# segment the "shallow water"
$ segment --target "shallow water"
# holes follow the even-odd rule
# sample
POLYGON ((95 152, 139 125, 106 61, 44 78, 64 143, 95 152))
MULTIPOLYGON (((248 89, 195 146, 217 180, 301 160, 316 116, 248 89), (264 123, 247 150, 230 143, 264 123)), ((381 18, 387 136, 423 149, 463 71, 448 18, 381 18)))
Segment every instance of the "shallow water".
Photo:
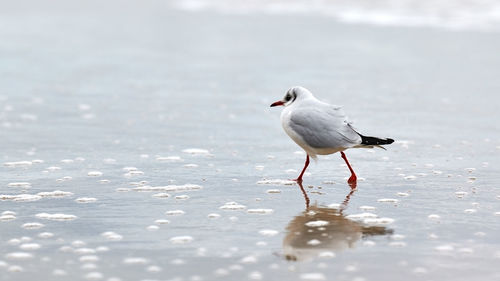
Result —
POLYGON ((273 280, 400 280, 500 280, 496 265, 500 259, 499 224, 499 179, 500 133, 497 122, 500 61, 498 54, 500 38, 492 33, 442 31, 430 29, 385 28, 356 25, 340 25, 328 18, 309 15, 223 15, 210 12, 188 13, 172 10, 163 4, 151 1, 139 6, 127 4, 118 13, 111 4, 99 8, 93 3, 72 9, 64 6, 23 8, 7 5, 0 18, 0 124, 2 128, 0 183, 0 280, 273 280), (366 134, 397 139, 387 150, 355 150, 346 152, 360 179, 354 193, 345 182, 349 172, 338 154, 322 157, 310 166, 303 182, 306 198, 298 185, 287 182, 301 170, 305 156, 281 129, 278 110, 268 105, 282 97, 288 87, 299 84, 311 89, 320 99, 343 106, 357 129, 366 134))

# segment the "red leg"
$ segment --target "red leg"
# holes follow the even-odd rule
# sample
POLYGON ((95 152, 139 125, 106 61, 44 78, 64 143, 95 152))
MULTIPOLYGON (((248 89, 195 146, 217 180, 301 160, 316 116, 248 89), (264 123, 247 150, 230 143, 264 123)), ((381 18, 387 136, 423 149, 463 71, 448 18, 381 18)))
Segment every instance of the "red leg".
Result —
POLYGON ((302 171, 297 179, 295 179, 295 181, 300 182, 302 182, 302 177, 307 168, 309 164, 309 155, 307 155, 304 167, 302 171))
POLYGON ((346 155, 343 153, 345 152, 341 152, 341 156, 344 160, 346 163, 351 173, 351 175, 349 179, 348 178, 348 182, 351 186, 351 188, 353 184, 354 186, 355 187, 357 180, 356 174, 355 173, 347 159, 346 155))

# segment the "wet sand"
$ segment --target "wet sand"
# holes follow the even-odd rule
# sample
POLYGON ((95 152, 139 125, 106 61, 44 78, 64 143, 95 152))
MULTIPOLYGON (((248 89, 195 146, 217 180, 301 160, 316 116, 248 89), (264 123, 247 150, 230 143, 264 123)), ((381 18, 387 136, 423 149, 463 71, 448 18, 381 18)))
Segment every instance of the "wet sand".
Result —
POLYGON ((0 183, 0 280, 331 280, 498 280, 500 200, 499 180, 500 132, 497 124, 500 83, 500 39, 495 32, 455 32, 423 28, 376 27, 365 25, 342 25, 326 17, 307 15, 226 15, 213 12, 190 13, 173 10, 164 4, 150 2, 139 7, 125 4, 119 12, 110 3, 97 9, 94 3, 73 9, 35 7, 28 12, 19 7, 7 7, 0 17, 0 125, 2 129, 0 183), (308 87, 319 99, 343 106, 355 127, 365 134, 397 139, 384 150, 350 150, 346 152, 360 179, 353 193, 345 181, 350 173, 337 153, 312 163, 303 181, 304 195, 299 186, 285 181, 298 175, 306 155, 284 134, 279 121, 279 109, 268 107, 293 84, 308 87))

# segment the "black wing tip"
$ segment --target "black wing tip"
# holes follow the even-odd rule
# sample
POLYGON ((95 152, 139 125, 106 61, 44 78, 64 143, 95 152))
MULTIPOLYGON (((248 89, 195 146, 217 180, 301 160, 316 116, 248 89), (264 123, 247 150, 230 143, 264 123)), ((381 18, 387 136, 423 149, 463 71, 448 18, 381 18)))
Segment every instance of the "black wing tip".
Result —
POLYGON ((394 141, 394 139, 388 138, 383 139, 381 138, 366 136, 360 135, 362 139, 362 140, 361 144, 368 145, 383 145, 392 144, 394 141))

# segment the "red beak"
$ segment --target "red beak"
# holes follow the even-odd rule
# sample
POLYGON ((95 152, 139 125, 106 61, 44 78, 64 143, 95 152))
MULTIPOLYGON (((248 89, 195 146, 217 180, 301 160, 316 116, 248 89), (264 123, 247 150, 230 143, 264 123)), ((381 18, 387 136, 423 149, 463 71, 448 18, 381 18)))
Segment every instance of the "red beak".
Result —
POLYGON ((270 107, 279 106, 283 106, 284 104, 284 102, 282 101, 276 101, 278 102, 274 102, 274 103, 270 105, 270 107))

